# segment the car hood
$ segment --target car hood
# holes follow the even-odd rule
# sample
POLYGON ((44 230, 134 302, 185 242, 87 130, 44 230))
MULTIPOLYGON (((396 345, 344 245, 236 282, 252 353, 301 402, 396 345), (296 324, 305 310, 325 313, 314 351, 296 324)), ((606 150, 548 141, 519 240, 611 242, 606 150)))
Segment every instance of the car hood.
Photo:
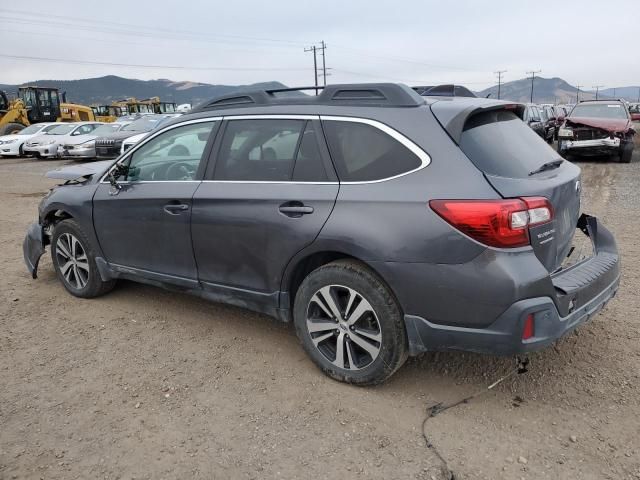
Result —
POLYGON ((610 119, 590 117, 575 117, 571 116, 566 118, 566 124, 569 126, 584 126, 596 128, 612 133, 619 132, 627 132, 631 127, 631 122, 627 119, 610 119))
POLYGON ((30 136, 28 135, 3 135, 5 136, 0 136, 0 143, 5 141, 16 140, 22 140, 20 139, 26 140, 30 138, 30 136))
POLYGON ((126 139, 127 141, 127 143, 136 143, 148 135, 148 132, 144 132, 146 133, 142 133, 135 135, 134 135, 126 139))
POLYGON ((46 173, 46 177, 54 179, 67 180, 75 180, 81 178, 87 179, 97 174, 100 175, 105 172, 114 162, 113 160, 108 160, 104 161, 101 161, 83 164, 79 164, 62 167, 50 171, 46 173))
POLYGON ((133 131, 117 131, 119 132, 115 132, 108 135, 97 138, 98 142, 100 140, 123 140, 132 136, 137 135, 145 132, 133 131))
POLYGON ((64 144, 67 145, 78 145, 91 141, 96 140, 97 136, 89 134, 85 135, 84 135, 73 137, 69 137, 64 139, 64 144))
POLYGON ((66 137, 63 135, 55 135, 39 134, 41 135, 36 135, 28 139, 28 142, 32 144, 41 144, 44 142, 48 142, 52 140, 56 141, 54 142, 58 142, 61 140, 66 137))

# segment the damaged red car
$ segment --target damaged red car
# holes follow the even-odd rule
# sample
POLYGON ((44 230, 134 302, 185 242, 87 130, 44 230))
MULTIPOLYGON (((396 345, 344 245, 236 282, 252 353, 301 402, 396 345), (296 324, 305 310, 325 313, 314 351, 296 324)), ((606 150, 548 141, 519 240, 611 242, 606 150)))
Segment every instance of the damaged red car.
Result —
POLYGON ((599 101, 585 101, 577 104, 566 118, 558 133, 558 151, 561 156, 566 157, 570 155, 581 156, 615 156, 623 163, 630 163, 633 154, 635 129, 626 105, 619 101, 601 100, 599 101))

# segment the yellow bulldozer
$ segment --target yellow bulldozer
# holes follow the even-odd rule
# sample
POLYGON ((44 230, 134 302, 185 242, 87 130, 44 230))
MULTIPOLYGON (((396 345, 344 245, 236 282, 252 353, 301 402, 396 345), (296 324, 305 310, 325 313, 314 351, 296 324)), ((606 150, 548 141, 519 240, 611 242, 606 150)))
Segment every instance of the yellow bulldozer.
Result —
POLYGON ((136 98, 131 97, 118 101, 112 102, 112 106, 120 107, 125 115, 129 114, 146 113, 155 113, 152 105, 147 102, 142 102, 137 100, 136 98))
POLYGON ((30 86, 18 88, 18 98, 10 101, 5 92, 0 91, 0 136, 15 133, 34 123, 47 122, 60 122, 93 121, 97 120, 91 107, 66 102, 65 94, 60 94, 57 88, 30 86))
POLYGON ((114 122, 120 117, 125 114, 123 110, 120 106, 110 105, 95 105, 90 107, 93 111, 96 121, 109 123, 114 122))
POLYGON ((152 97, 148 99, 142 100, 139 102, 150 105, 153 109, 154 113, 158 114, 167 113, 175 113, 177 108, 175 102, 165 102, 161 101, 159 97, 155 96, 157 97, 152 97))

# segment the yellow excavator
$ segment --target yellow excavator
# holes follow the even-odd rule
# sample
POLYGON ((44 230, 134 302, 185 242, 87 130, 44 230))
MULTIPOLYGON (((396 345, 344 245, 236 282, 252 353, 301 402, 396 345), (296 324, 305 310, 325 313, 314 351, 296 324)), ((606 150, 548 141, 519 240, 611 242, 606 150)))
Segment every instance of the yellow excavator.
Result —
POLYGON ((96 121, 93 110, 89 107, 66 102, 65 95, 59 93, 57 88, 29 86, 18 88, 18 97, 10 102, 5 92, 0 91, 0 136, 16 133, 32 123, 50 122, 96 121))

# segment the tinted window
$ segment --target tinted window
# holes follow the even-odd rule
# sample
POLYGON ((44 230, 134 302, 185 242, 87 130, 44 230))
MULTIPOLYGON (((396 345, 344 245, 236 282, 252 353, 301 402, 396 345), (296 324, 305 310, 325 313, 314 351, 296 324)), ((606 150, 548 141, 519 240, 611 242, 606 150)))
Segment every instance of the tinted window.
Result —
POLYGON ((326 177, 311 123, 305 120, 273 119, 256 119, 254 120, 231 120, 227 125, 217 158, 214 176, 215 180, 260 181, 289 181, 293 178, 297 181, 324 181, 326 177))
POLYGON ((129 173, 126 180, 133 181, 163 181, 194 180, 207 142, 215 122, 206 122, 182 126, 170 130, 159 135, 148 142, 132 154, 132 158, 129 161, 129 173))
POLYGON ((460 146, 463 151, 478 169, 488 174, 512 178, 522 178, 545 163, 560 158, 557 153, 551 148, 531 129, 512 112, 502 110, 483 113, 471 117, 467 122, 461 136, 460 146))
POLYGON ((328 178, 324 166, 312 122, 308 122, 301 140, 294 167, 293 176, 292 180, 297 182, 326 181, 328 178))
POLYGON ((365 181, 378 180, 395 176, 419 168, 422 162, 416 155, 398 141, 376 127, 367 124, 348 121, 324 121, 323 124, 331 155, 341 181, 365 181))

